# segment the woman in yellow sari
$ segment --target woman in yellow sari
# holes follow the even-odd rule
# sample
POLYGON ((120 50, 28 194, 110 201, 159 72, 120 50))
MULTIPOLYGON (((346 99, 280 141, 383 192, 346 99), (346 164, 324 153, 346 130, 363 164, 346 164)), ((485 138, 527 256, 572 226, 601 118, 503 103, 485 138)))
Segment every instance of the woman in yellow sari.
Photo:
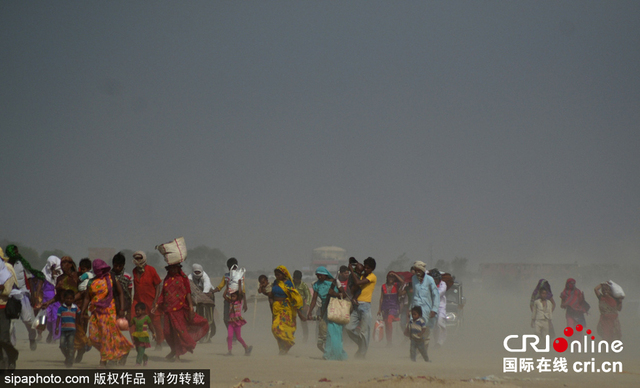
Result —
POLYGON ((301 296, 294 286, 290 273, 285 266, 279 266, 274 271, 276 279, 273 284, 271 293, 271 297, 273 301, 272 310, 273 317, 272 322, 272 332, 278 343, 280 355, 285 355, 294 344, 295 340, 294 336, 296 328, 296 313, 301 319, 306 320, 299 312, 303 304, 303 300, 301 296))

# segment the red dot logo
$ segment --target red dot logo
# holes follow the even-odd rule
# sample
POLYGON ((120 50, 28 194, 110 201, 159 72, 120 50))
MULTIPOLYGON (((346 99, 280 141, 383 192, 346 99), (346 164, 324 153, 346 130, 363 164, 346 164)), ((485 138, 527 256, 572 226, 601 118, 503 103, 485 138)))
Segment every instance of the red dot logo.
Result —
POLYGON ((589 328, 586 332, 587 334, 591 334, 592 332, 589 328))
POLYGON ((568 346, 568 342, 563 338, 558 338, 554 340, 553 345, 554 350, 561 353, 567 350, 568 346))
POLYGON ((594 340, 595 340, 595 336, 591 336, 591 339, 594 340))
POLYGON ((566 327, 564 330, 564 335, 568 337, 572 336, 573 334, 573 329, 570 327, 566 327))
POLYGON ((583 330, 583 326, 579 324, 576 326, 576 330, 579 332, 581 332, 583 330))

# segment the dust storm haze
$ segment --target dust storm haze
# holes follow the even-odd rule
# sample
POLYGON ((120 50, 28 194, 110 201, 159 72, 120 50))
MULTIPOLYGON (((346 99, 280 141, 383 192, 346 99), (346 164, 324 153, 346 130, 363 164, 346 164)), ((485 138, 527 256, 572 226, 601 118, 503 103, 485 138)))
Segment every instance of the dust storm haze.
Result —
MULTIPOLYGON (((460 357, 501 371, 503 336, 529 332, 528 299, 539 278, 549 278, 556 301, 568 277, 575 277, 593 307, 587 323, 594 329, 599 314, 592 288, 610 278, 622 284, 628 296, 621 316, 624 338, 632 340, 639 315, 637 269, 640 256, 640 151, 640 3, 635 1, 351 2, 12 2, 0 2, 0 113, 2 193, 0 239, 43 251, 59 249, 77 259, 87 256, 90 247, 150 251, 158 244, 183 235, 189 248, 204 246, 217 249, 253 271, 269 271, 281 264, 297 270, 309 265, 313 248, 338 245, 360 260, 372 255, 378 262, 378 278, 400 255, 434 264, 462 257, 469 259, 463 280, 468 302, 464 337, 451 337, 450 346, 433 353, 450 364, 460 357), (568 273, 547 268, 527 270, 516 277, 486 270, 488 264, 567 265, 568 273)), ((249 328, 247 336, 273 346, 267 323, 249 328)), ((374 361, 384 363, 384 346, 374 344, 374 361)), ((406 348, 397 347, 390 354, 404 355, 397 363, 407 363, 406 348)), ((563 324, 563 310, 554 312, 557 329, 563 324)), ((299 356, 314 354, 311 340, 299 356)))

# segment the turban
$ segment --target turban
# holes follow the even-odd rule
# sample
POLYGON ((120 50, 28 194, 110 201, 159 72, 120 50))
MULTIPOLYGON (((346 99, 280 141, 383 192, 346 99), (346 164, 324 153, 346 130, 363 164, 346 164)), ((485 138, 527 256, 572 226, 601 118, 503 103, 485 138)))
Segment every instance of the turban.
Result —
POLYGON ((137 268, 142 272, 144 272, 144 268, 146 264, 147 260, 146 255, 143 251, 137 251, 133 253, 133 261, 137 268))
POLYGON ((424 262, 420 261, 416 261, 413 265, 413 269, 414 268, 421 270, 421 271, 426 273, 426 265, 424 262))

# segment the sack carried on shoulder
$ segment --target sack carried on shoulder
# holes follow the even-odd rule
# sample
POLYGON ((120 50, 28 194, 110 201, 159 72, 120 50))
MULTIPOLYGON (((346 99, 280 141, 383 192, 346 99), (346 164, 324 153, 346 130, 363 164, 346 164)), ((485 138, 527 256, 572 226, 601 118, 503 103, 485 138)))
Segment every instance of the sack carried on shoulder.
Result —
POLYGON ((5 308, 5 313, 7 318, 10 319, 16 319, 20 318, 20 316, 22 309, 22 305, 21 301, 15 298, 11 297, 9 297, 5 308))
POLYGON ((621 299, 625 297, 625 294, 621 286, 614 282, 610 280, 609 279, 608 283, 611 289, 611 293, 614 298, 619 298, 621 299))
POLYGON ((350 321, 350 311, 351 305, 350 301, 344 299, 334 298, 330 298, 330 300, 327 309, 327 319, 335 323, 342 325, 348 324, 350 321))

